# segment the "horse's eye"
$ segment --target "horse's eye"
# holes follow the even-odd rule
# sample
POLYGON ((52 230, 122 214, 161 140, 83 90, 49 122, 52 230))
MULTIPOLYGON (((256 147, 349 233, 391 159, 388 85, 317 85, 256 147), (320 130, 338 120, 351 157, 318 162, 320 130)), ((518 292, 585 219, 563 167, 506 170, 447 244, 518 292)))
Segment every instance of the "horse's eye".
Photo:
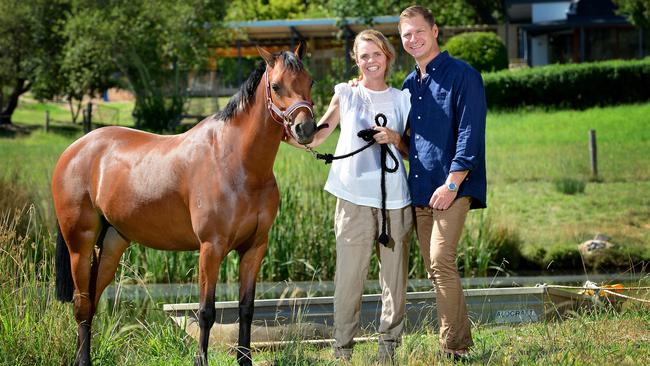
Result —
POLYGON ((276 84, 272 84, 272 88, 274 92, 279 93, 280 89, 281 89, 280 85, 276 84))

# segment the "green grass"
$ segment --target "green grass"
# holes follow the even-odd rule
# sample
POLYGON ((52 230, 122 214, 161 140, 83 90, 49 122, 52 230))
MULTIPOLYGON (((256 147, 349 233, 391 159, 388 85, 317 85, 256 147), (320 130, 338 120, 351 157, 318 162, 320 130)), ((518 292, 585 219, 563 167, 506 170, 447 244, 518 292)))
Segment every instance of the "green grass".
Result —
MULTIPOLYGON (((18 107, 12 117, 13 121, 18 124, 35 127, 40 127, 44 126, 46 111, 49 111, 51 124, 55 130, 59 129, 68 130, 73 127, 69 103, 63 101, 55 102, 51 101, 41 102, 32 98, 32 94, 28 93, 20 98, 18 107)), ((106 102, 95 100, 93 104, 93 123, 109 125, 134 126, 132 114, 134 106, 134 101, 116 101, 106 102)), ((189 98, 186 103, 186 110, 188 114, 206 116, 214 113, 216 106, 212 98, 189 98)), ((218 97, 218 108, 224 108, 229 99, 228 97, 218 97)), ((81 124, 82 120, 81 112, 77 118, 76 125, 81 124)))
MULTIPOLYGON (((0 268, 4 269, 0 281, 0 365, 67 365, 72 363, 75 354, 76 330, 72 304, 62 304, 54 299, 53 258, 50 252, 38 249, 52 246, 52 238, 34 222, 29 214, 13 216, 5 214, 0 221, 0 268), (31 223, 19 233, 18 228, 22 219, 31 223)), ((628 301, 619 312, 607 307, 572 315, 568 320, 511 326, 493 326, 477 324, 473 327, 475 345, 471 358, 465 363, 475 365, 601 365, 617 363, 623 365, 650 364, 650 306, 628 301)), ((161 304, 147 298, 135 302, 121 299, 110 303, 105 299, 101 301, 93 325, 92 357, 94 365, 190 365, 197 350, 197 343, 163 313, 161 304)), ((285 348, 254 350, 255 363, 269 365, 336 365, 330 347, 321 348, 291 340, 285 348)), ((397 365, 451 364, 438 356, 438 338, 433 329, 425 329, 404 337, 403 345, 397 351, 397 365)), ((376 343, 357 344, 351 366, 374 366, 377 349, 376 343)), ((236 365, 233 347, 219 346, 210 348, 210 365, 236 365)), ((140 281, 136 273, 127 273, 121 278, 125 282, 140 281)), ((650 300, 650 291, 644 290, 632 295, 650 300)), ((647 278, 634 285, 645 286, 650 285, 647 278)))
MULTIPOLYGON (((648 104, 589 109, 585 111, 558 111, 524 110, 508 113, 489 113, 486 139, 488 180, 488 209, 484 212, 493 231, 512 236, 524 254, 534 253, 537 248, 570 247, 601 233, 608 234, 616 244, 633 248, 647 260, 650 256, 650 161, 650 128, 646 125, 650 109, 648 104), (597 130, 600 176, 597 182, 590 181, 588 145, 588 132, 592 128, 597 130), (564 195, 555 188, 555 181, 566 178, 587 182, 583 194, 564 195)), ((282 203, 277 220, 271 232, 271 242, 261 270, 261 278, 269 281, 325 279, 333 279, 335 250, 333 228, 334 198, 322 190, 329 167, 314 160, 310 154, 282 144, 274 167, 281 191, 282 203)), ((51 171, 59 155, 80 133, 77 128, 46 134, 38 130, 25 137, 0 139, 0 179, 16 182, 28 191, 36 210, 50 229, 54 229, 54 219, 49 190, 51 171)), ((133 245, 125 255, 141 277, 150 282, 196 281, 197 253, 160 252, 133 245)), ((221 268, 220 279, 231 281, 237 278, 237 255, 232 253, 221 268)), ((416 245, 411 251, 411 277, 425 277, 416 245)), ((480 228, 479 212, 471 212, 469 222, 470 237, 480 228)), ((483 268, 500 265, 500 258, 490 263, 484 256, 475 256, 473 260, 483 268)), ((333 135, 319 151, 334 152, 337 135, 333 135)), ((522 269, 507 263, 505 269, 517 271, 522 269)), ((43 105, 33 104, 30 110, 43 109, 43 105)), ((376 275, 376 265, 371 271, 371 277, 376 275)))

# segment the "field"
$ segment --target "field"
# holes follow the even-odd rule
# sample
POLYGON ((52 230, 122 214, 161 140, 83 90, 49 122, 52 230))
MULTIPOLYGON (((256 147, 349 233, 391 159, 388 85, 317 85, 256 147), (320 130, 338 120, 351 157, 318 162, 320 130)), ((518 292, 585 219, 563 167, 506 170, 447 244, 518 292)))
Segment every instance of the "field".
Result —
MULTIPOLYGON (((483 274, 497 266, 506 271, 544 270, 583 271, 576 245, 600 233, 609 235, 622 251, 609 257, 614 267, 629 268, 632 262, 650 258, 650 158, 650 128, 646 128, 650 104, 573 111, 520 110, 512 113, 489 113, 486 139, 488 176, 488 210, 470 213, 468 227, 461 248, 460 266, 466 274, 483 274), (591 178, 588 144, 588 129, 597 130, 599 173, 596 181, 591 178), (569 179, 585 184, 584 192, 568 195, 556 188, 557 181, 569 179), (482 240, 474 235, 482 225, 493 235, 482 240)), ((261 271, 261 278, 268 281, 331 279, 333 274, 334 243, 332 217, 334 199, 322 189, 329 168, 314 160, 310 154, 282 144, 275 167, 282 195, 280 213, 271 233, 271 244, 261 271)), ((0 138, 0 182, 23 192, 26 198, 22 205, 34 202, 35 220, 53 232, 55 220, 50 200, 49 183, 52 168, 60 152, 81 134, 76 128, 60 123, 52 125, 55 133, 45 133, 38 129, 26 137, 0 138)), ((164 253, 133 246, 124 256, 146 282, 185 282, 195 280, 196 253, 164 253)), ((33 126, 40 124, 40 114, 45 108, 54 112, 60 105, 25 102, 15 117, 17 122, 33 126)), ((231 253, 222 269, 221 278, 229 281, 237 278, 236 255, 231 253)), ((411 254, 411 277, 425 277, 415 244, 411 254)), ((334 135, 320 151, 333 151, 336 139, 334 135)), ((376 266, 370 273, 376 275, 376 266)))
MULTIPOLYGON (((502 269, 523 272, 532 265, 547 264, 544 269, 582 271, 582 263, 568 261, 565 254, 575 252, 575 245, 597 233, 606 233, 618 245, 629 250, 629 257, 621 258, 622 268, 632 270, 632 258, 650 258, 650 130, 647 126, 650 104, 571 111, 524 110, 508 113, 492 113, 488 115, 487 148, 489 191, 488 211, 471 213, 459 263, 466 275, 477 274, 480 266, 485 269, 499 264, 502 269), (595 182, 590 175, 587 132, 592 128, 597 130, 600 174, 595 182), (584 192, 570 195, 556 188, 557 182, 568 177, 585 184, 584 192), (505 256, 521 251, 523 257, 498 263, 494 250, 509 249, 505 256), (487 240, 476 235, 477 230, 493 233, 487 240), (504 248, 491 247, 498 241, 504 248)), ((71 305, 53 301, 53 229, 55 224, 49 190, 51 170, 60 152, 80 135, 77 127, 56 121, 50 134, 36 129, 27 136, 0 137, 0 267, 5 275, 0 278, 0 365, 37 365, 70 364, 74 356, 75 326, 71 305)), ((650 310, 630 301, 620 313, 607 308, 588 314, 577 314, 565 321, 507 327, 475 326, 475 351, 467 364, 518 365, 549 364, 577 365, 600 364, 650 365, 650 310)), ((333 198, 322 191, 328 168, 305 153, 282 144, 275 168, 283 201, 260 277, 268 281, 332 278, 334 249, 332 227, 333 198)), ((160 303, 147 299, 137 303, 126 301, 102 302, 94 324, 93 361, 97 365, 189 365, 197 345, 163 315, 160 303)), ((127 251, 118 275, 120 283, 174 282, 195 281, 197 254, 158 252, 134 246, 127 251)), ((310 346, 296 342, 281 350, 261 350, 253 354, 261 365, 335 365, 330 349, 310 346)), ((399 365, 447 364, 437 356, 437 337, 430 330, 407 336, 398 352, 399 365)), ((14 121, 32 128, 41 125, 44 108, 52 109, 52 117, 59 105, 22 105, 14 121)), ((352 365, 372 365, 378 348, 372 342, 358 345, 352 365)), ((234 354, 229 348, 212 349, 210 364, 235 364, 234 354)), ((235 281, 237 256, 230 255, 222 268, 221 281, 235 281)), ((411 261, 411 278, 423 278, 418 250, 413 246, 411 261)), ((333 151, 336 137, 318 150, 333 151)))

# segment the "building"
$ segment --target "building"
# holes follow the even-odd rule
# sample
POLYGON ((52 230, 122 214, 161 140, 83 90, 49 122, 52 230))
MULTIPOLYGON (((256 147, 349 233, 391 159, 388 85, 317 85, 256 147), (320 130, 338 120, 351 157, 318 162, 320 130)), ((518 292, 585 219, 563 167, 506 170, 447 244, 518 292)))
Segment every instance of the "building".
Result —
POLYGON ((583 62, 613 59, 624 59, 641 58, 650 54, 648 38, 643 29, 636 28, 623 17, 616 13, 616 7, 611 0, 577 0, 569 1, 547 0, 504 0, 506 15, 504 37, 507 41, 510 59, 517 58, 531 66, 539 66, 552 63, 583 62))

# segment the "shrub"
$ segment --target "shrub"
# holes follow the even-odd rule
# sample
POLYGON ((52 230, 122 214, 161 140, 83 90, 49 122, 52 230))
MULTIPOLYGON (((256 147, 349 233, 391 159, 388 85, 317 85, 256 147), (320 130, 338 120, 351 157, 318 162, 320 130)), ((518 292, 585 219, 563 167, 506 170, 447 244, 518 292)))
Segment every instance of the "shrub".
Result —
POLYGON ((556 189, 560 192, 569 195, 573 195, 577 193, 584 193, 586 185, 584 181, 577 179, 564 177, 556 180, 555 185, 556 189))
POLYGON ((614 269, 629 270, 640 264, 650 261, 650 250, 640 245, 615 245, 610 248, 605 249, 592 254, 586 255, 583 258, 586 266, 591 269, 595 270, 614 269))
POLYGON ((508 70, 483 74, 488 106, 493 109, 511 109, 523 106, 538 106, 582 109, 594 106, 601 106, 626 103, 644 102, 650 99, 650 62, 650 57, 642 60, 622 61, 610 61, 576 64, 552 65, 512 71, 508 70))
POLYGON ((501 40, 495 33, 489 32, 472 32, 468 33, 463 33, 450 38, 445 45, 450 54, 457 58, 464 60, 480 72, 492 71, 496 71, 508 68, 508 59, 506 47, 501 40))
POLYGON ((583 261, 577 245, 573 244, 560 244, 549 247, 546 251, 543 259, 542 265, 544 269, 578 269, 583 268, 583 261))

